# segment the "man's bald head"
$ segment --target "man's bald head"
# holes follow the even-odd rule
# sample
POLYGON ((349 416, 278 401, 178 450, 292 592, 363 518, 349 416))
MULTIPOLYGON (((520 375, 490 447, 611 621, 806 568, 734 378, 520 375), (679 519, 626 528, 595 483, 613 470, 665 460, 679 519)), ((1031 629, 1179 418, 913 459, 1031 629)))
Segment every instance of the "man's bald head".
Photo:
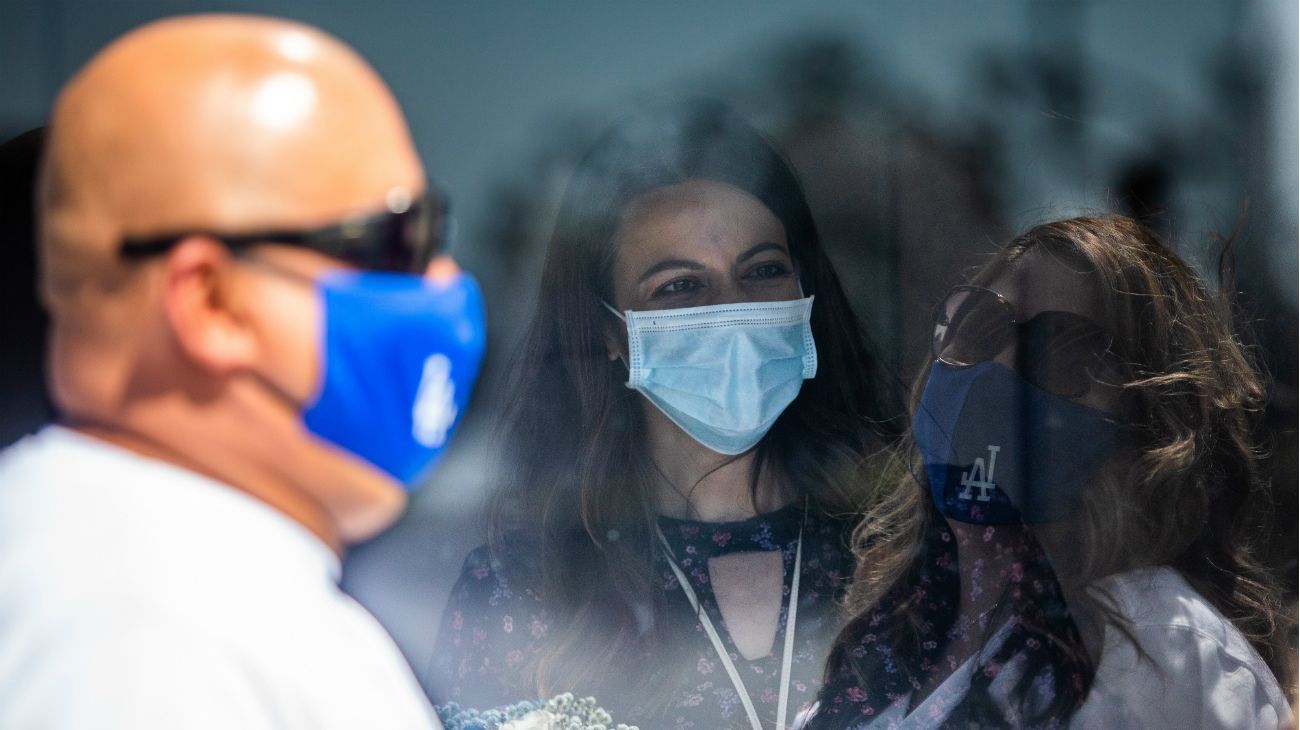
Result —
POLYGON ((163 20, 133 31, 108 46, 68 83, 56 103, 39 199, 42 217, 43 293, 53 318, 52 359, 55 393, 65 410, 107 408, 102 399, 118 397, 133 330, 152 313, 148 268, 118 260, 123 237, 205 230, 224 232, 311 227, 335 221, 350 213, 381 209, 394 187, 418 191, 425 177, 398 105, 376 73, 354 51, 318 30, 293 22, 253 16, 207 15, 163 20), (93 376, 82 371, 88 358, 99 372, 93 376))
POLYGON ((351 211, 368 197, 377 207, 392 185, 418 185, 423 177, 401 111, 382 81, 355 52, 314 28, 282 20, 244 16, 193 16, 155 22, 120 38, 95 57, 64 89, 55 108, 46 203, 56 207, 63 203, 92 207, 130 235, 203 226, 220 230, 319 223, 351 211))

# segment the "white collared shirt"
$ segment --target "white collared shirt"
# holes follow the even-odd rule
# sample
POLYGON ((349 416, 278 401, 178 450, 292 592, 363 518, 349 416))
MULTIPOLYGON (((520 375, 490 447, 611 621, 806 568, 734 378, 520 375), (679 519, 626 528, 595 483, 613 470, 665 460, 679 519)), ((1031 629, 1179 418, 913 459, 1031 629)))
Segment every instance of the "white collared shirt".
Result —
POLYGON ((1113 599, 1120 614, 1129 621, 1136 646, 1112 626, 1107 626, 1103 654, 1088 697, 1071 721, 1071 728, 1105 729, 1118 727, 1267 729, 1293 727, 1293 713, 1273 674, 1247 639, 1172 567, 1149 567, 1106 578, 1096 584, 1113 599), (1147 655, 1139 660, 1137 647, 1147 655))
POLYGON ((292 519, 235 488, 54 425, 0 453, 0 727, 16 730, 55 728, 180 728, 314 730, 370 728, 437 729, 438 722, 398 649, 370 614, 338 589, 339 561, 325 544, 292 519))

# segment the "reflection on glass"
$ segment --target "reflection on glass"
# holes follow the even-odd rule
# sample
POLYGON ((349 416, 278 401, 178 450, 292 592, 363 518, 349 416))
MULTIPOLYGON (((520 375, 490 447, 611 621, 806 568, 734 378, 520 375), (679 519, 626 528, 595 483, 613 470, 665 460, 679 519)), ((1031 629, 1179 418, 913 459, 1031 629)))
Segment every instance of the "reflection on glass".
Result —
POLYGON ((907 716, 922 727, 975 726, 1185 727, 1189 726, 1286 727, 1293 716, 1278 684, 1292 681, 1281 590, 1256 555, 1268 533, 1269 489, 1253 433, 1264 396, 1263 378, 1224 316, 1226 304, 1153 233, 1125 217, 1093 217, 1044 224, 1014 240, 966 286, 956 289, 935 312, 934 363, 919 380, 913 403, 913 473, 893 495, 867 513, 859 533, 867 541, 849 602, 855 613, 833 651, 828 684, 808 728, 884 727, 907 716))
POLYGON ((506 476, 495 508, 493 543, 470 554, 447 607, 435 652, 431 694, 466 706, 488 707, 569 690, 594 697, 619 721, 654 727, 690 725, 697 727, 787 725, 816 694, 852 560, 847 539, 878 477, 866 458, 881 446, 874 424, 886 416, 874 392, 873 360, 820 242, 799 183, 781 153, 733 113, 712 102, 648 110, 602 136, 574 173, 550 242, 539 297, 504 417, 506 476))

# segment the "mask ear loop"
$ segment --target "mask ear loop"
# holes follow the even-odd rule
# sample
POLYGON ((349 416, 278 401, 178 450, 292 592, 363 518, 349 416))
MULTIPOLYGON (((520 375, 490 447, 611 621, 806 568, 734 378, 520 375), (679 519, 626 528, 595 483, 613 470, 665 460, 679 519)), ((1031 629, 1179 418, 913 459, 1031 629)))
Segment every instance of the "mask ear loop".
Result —
POLYGON ((621 320, 626 322, 626 318, 624 314, 620 312, 612 305, 603 299, 600 300, 602 305, 609 311, 621 320))
POLYGON ((807 298, 809 296, 803 287, 802 276, 803 272, 796 262, 795 265, 795 275, 796 283, 798 287, 801 299, 807 298))
MULTIPOLYGON (((622 313, 621 313, 609 303, 602 298, 600 302, 606 309, 626 324, 626 316, 622 313)), ((616 352, 615 357, 624 364, 630 375, 630 365, 622 352, 616 352)))

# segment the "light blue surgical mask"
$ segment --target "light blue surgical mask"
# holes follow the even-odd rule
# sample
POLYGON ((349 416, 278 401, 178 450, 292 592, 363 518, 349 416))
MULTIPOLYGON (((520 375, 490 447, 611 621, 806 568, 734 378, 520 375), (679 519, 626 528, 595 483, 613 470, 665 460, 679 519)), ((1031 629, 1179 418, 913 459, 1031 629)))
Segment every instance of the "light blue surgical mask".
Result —
POLYGON ((605 306, 626 322, 629 348, 627 386, 641 393, 683 431, 708 448, 724 455, 742 454, 758 443, 797 395, 804 381, 816 375, 817 355, 810 325, 813 296, 789 301, 736 303, 664 310, 619 313, 606 302, 605 306))

